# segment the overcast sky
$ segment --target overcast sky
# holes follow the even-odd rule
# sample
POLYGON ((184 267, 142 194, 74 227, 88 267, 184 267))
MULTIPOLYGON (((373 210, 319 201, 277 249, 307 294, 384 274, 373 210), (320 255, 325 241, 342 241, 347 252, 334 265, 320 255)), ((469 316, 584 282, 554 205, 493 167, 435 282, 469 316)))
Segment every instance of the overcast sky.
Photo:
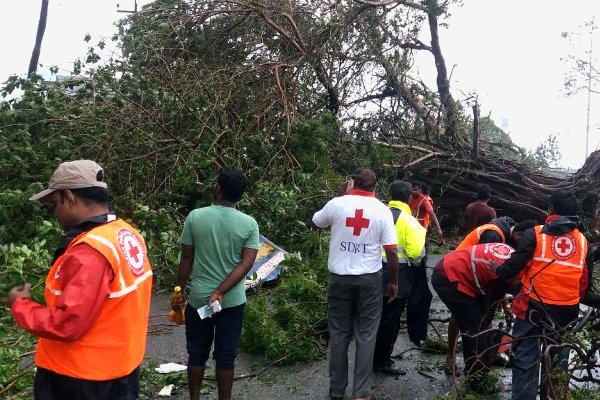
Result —
MULTIPOLYGON (((498 126, 505 128, 518 145, 533 149, 551 134, 557 134, 562 156, 561 165, 577 169, 583 164, 585 155, 586 109, 587 96, 584 94, 570 98, 565 97, 562 89, 567 66, 560 60, 572 52, 568 41, 561 37, 561 32, 583 32, 582 26, 595 15, 600 16, 600 0, 575 0, 568 2, 533 0, 463 0, 463 6, 454 9, 448 21, 449 27, 440 29, 440 41, 448 67, 452 72, 451 83, 454 96, 459 100, 474 92, 478 93, 483 115, 490 114, 498 126)), ((124 11, 133 9, 133 0, 110 1, 102 0, 50 0, 48 21, 39 62, 45 65, 39 72, 44 74, 52 64, 60 67, 59 73, 68 74, 75 58, 84 54, 88 46, 83 40, 86 33, 109 38, 115 31, 113 22, 126 14, 117 13, 117 2, 124 11)), ((22 74, 26 73, 35 37, 41 1, 37 0, 0 1, 0 13, 3 21, 0 25, 0 80, 4 81, 10 73, 22 74)), ((592 96, 590 140, 590 152, 598 148, 600 141, 600 96, 592 96)), ((431 56, 424 55, 419 61, 420 68, 430 87, 435 87, 431 56)), ((589 35, 580 37, 582 46, 576 50, 583 58, 589 47, 589 35)), ((596 31, 595 47, 594 52, 600 56, 600 34, 596 31)), ((148 0, 141 0, 139 4, 147 4, 148 0)))

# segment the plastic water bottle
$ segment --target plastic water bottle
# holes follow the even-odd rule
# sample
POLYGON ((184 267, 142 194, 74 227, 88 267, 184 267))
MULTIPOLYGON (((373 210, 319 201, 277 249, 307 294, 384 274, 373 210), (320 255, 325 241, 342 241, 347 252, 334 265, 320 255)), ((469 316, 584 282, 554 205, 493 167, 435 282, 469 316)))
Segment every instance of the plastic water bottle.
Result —
POLYGON ((180 286, 175 286, 170 298, 171 305, 173 309, 169 312, 169 320, 174 323, 180 325, 185 323, 185 316, 184 312, 185 300, 180 286))

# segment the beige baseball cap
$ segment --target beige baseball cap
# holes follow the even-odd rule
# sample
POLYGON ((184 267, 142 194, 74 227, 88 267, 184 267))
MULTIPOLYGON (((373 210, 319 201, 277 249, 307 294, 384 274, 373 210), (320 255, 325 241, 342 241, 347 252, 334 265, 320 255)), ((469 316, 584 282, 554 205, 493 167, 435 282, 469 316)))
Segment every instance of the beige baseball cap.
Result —
POLYGON ((29 200, 39 200, 52 193, 57 190, 78 189, 80 188, 95 187, 107 188, 107 184, 103 181, 104 176, 102 167, 92 160, 78 160, 61 163, 51 177, 48 188, 30 197, 29 200))

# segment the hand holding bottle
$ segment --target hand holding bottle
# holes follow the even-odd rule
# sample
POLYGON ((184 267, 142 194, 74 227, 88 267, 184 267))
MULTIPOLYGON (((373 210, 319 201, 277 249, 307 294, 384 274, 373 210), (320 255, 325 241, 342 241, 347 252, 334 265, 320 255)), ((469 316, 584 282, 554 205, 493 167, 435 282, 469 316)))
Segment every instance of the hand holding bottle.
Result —
POLYGON ((179 325, 185 323, 184 306, 185 308, 185 299, 183 295, 182 290, 180 286, 175 286, 170 298, 170 303, 172 309, 169 314, 169 320, 179 325))

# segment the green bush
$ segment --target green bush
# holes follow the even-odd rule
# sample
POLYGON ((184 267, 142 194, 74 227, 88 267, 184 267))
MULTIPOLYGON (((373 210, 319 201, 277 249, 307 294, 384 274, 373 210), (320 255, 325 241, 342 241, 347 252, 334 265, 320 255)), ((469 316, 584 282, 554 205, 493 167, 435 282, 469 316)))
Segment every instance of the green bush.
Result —
POLYGON ((242 350, 249 353, 264 355, 266 362, 276 362, 282 364, 290 364, 300 362, 313 361, 324 355, 324 349, 319 340, 326 332, 326 288, 327 278, 323 278, 327 271, 326 264, 321 260, 309 263, 296 259, 290 259, 285 262, 285 269, 281 276, 279 285, 272 289, 262 289, 250 298, 246 306, 244 326, 240 344, 242 350))

